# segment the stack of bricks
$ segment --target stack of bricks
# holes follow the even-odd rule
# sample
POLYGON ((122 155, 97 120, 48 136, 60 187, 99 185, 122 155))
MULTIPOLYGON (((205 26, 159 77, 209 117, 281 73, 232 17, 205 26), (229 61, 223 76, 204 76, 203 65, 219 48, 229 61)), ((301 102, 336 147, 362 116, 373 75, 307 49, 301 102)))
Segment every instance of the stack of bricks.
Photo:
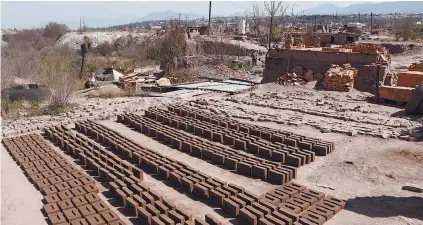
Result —
POLYGON ((346 207, 346 202, 331 196, 325 196, 324 193, 309 189, 302 185, 291 183, 281 186, 265 194, 263 198, 258 202, 263 204, 264 207, 255 203, 240 210, 239 217, 239 224, 246 225, 251 225, 266 224, 272 225, 276 224, 280 225, 285 224, 285 225, 290 224, 296 225, 303 224, 323 224, 330 219, 342 209, 346 207))
POLYGON ((352 52, 352 50, 347 48, 341 47, 343 48, 334 48, 328 47, 324 47, 323 46, 322 51, 333 52, 352 52))
POLYGON ((350 46, 342 47, 351 50, 351 52, 366 53, 385 53, 387 52, 385 47, 381 46, 373 45, 359 45, 355 46, 350 46))
POLYGON ((55 225, 68 224, 110 224, 121 225, 125 224, 114 211, 110 209, 106 203, 102 201, 98 195, 99 191, 94 180, 86 175, 57 152, 48 146, 39 134, 30 134, 17 137, 3 139, 3 143, 15 161, 25 172, 29 179, 34 185, 44 196, 44 203, 43 211, 49 219, 49 224, 55 225))
POLYGON ((341 91, 348 92, 354 87, 354 78, 358 75, 358 71, 349 64, 344 64, 341 66, 333 64, 329 70, 325 73, 325 76, 323 84, 324 88, 327 90, 341 91))
POLYGON ((413 63, 409 66, 408 70, 411 71, 418 71, 423 72, 423 60, 421 61, 419 62, 421 63, 413 63))

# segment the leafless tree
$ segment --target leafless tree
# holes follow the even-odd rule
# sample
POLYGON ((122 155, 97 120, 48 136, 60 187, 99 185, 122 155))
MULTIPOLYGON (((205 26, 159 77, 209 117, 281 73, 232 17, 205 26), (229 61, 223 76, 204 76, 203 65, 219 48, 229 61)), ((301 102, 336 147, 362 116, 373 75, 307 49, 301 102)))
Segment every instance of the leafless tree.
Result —
POLYGON ((284 5, 282 1, 271 1, 269 2, 264 2, 263 7, 257 4, 253 5, 251 18, 252 22, 250 29, 254 35, 260 37, 259 41, 261 45, 262 45, 268 49, 272 49, 272 43, 284 36, 284 24, 285 20, 284 18, 288 7, 284 5), (275 25, 282 24, 282 29, 275 29, 275 25))

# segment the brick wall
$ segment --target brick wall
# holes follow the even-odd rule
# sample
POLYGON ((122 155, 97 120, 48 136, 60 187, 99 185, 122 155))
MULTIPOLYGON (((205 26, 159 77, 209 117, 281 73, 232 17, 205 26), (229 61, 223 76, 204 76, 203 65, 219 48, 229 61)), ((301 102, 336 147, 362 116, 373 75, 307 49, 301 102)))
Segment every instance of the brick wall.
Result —
POLYGON ((412 95, 415 88, 405 87, 397 87, 387 86, 383 86, 381 87, 380 88, 380 98, 385 99, 391 100, 404 102, 408 102, 411 98, 412 95))
POLYGON ((422 82, 423 82, 423 72, 415 71, 407 71, 403 72, 400 72, 398 76, 398 82, 397 84, 398 86, 415 88, 417 86, 422 82))
MULTIPOLYGON (((273 49, 268 52, 268 58, 266 58, 265 67, 262 83, 267 83, 276 81, 278 77, 282 76, 282 74, 287 72, 287 70, 299 65, 312 70, 316 73, 325 74, 332 64, 343 65, 341 64, 349 63, 358 70, 358 77, 356 77, 355 86, 357 90, 370 92, 372 91, 372 87, 375 83, 375 77, 372 71, 376 69, 375 65, 370 65, 377 62, 378 55, 370 53, 357 53, 335 52, 327 52, 308 50, 284 49, 277 50, 273 49)), ((387 66, 383 70, 387 70, 387 66)))

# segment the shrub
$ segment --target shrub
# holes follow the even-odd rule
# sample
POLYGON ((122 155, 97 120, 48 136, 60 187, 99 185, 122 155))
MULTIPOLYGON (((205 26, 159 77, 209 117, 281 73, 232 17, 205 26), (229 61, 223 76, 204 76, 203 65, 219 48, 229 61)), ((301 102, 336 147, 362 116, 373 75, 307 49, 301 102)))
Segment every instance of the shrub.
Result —
POLYGON ((45 28, 43 32, 43 36, 49 38, 50 38, 55 41, 56 41, 61 37, 67 32, 69 31, 69 28, 64 24, 59 24, 54 22, 50 22, 45 28))

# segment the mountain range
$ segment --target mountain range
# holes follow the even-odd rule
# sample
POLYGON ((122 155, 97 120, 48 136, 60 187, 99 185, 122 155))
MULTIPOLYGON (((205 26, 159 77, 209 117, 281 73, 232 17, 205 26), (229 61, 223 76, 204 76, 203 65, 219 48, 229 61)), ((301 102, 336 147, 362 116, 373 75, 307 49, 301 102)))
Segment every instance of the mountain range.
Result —
POLYGON ((312 8, 306 10, 304 13, 309 15, 318 14, 324 14, 328 15, 335 14, 359 14, 357 13, 366 14, 370 14, 371 12, 375 14, 401 13, 407 13, 405 14, 416 13, 423 13, 423 1, 405 1, 401 2, 391 2, 375 3, 371 3, 353 4, 346 7, 339 7, 333 4, 328 3, 322 4, 312 8))
MULTIPOLYGON (((369 14, 372 12, 375 14, 400 13, 423 13, 423 1, 417 1, 413 2, 393 2, 373 3, 353 4, 346 7, 339 7, 330 3, 325 3, 308 9, 303 12, 307 15, 322 14, 330 15, 335 14, 369 14)), ((175 12, 171 10, 161 12, 153 12, 141 17, 132 15, 128 15, 120 18, 91 18, 87 17, 85 20, 87 26, 92 27, 106 27, 125 24, 147 21, 174 19, 178 19, 181 14, 181 20, 185 20, 185 15, 190 19, 208 18, 208 15, 204 15, 192 13, 175 12)), ((55 22, 67 24, 71 28, 76 30, 79 26, 79 21, 59 21, 61 20, 55 22)), ((245 12, 237 12, 227 16, 245 16, 245 12)), ((44 27, 49 21, 44 22, 46 23, 40 23, 37 27, 44 27)), ((212 16, 216 17, 219 15, 214 15, 212 16)))

